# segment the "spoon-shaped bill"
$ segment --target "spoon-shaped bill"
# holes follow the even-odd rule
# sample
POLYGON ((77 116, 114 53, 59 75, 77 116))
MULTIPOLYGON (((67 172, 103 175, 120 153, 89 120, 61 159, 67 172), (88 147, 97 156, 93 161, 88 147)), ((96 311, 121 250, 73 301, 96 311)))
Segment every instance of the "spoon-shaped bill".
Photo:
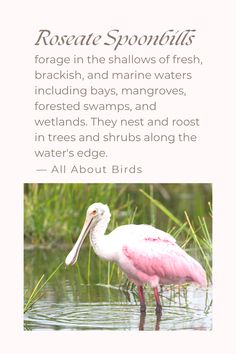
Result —
POLYGON ((92 221, 93 221, 93 217, 92 216, 88 216, 86 219, 79 237, 74 246, 70 252, 67 256, 65 262, 66 266, 73 265, 76 263, 79 253, 81 247, 83 242, 91 227, 92 221))

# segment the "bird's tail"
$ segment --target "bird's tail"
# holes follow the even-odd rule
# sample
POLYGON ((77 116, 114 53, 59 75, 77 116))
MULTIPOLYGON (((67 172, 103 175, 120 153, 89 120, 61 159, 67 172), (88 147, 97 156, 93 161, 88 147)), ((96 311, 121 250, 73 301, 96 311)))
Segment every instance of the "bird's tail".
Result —
POLYGON ((193 260, 193 267, 192 278, 193 283, 194 283, 200 286, 205 287, 207 286, 207 282, 206 273, 201 264, 194 259, 193 260))

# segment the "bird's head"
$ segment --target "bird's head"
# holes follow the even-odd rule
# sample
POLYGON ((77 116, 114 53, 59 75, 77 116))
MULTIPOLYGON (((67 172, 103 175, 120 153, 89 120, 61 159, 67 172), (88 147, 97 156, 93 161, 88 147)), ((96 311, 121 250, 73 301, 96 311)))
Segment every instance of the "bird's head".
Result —
POLYGON ((76 263, 79 253, 80 249, 85 238, 93 226, 94 227, 100 220, 109 221, 110 217, 110 211, 108 206, 104 204, 100 203, 92 203, 94 204, 90 205, 87 211, 85 221, 79 237, 77 241, 72 249, 66 258, 65 263, 68 267, 68 265, 73 265, 76 263))
POLYGON ((100 220, 110 218, 110 211, 108 206, 104 204, 100 203, 93 203, 92 206, 91 204, 87 210, 86 218, 90 218, 94 220, 93 221, 94 224, 100 220))

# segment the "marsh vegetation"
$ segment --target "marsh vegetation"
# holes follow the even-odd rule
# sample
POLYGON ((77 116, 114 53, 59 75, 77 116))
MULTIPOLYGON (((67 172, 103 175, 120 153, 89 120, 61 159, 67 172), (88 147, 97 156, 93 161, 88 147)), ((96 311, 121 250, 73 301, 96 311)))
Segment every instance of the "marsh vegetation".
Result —
MULTIPOLYGON (((176 286, 162 287, 161 298, 165 314, 160 324, 160 329, 211 329, 211 308, 212 302, 211 287, 212 265, 212 221, 211 184, 26 184, 24 194, 25 268, 25 329, 138 329, 139 309, 136 289, 124 276, 115 264, 103 261, 95 255, 87 239, 84 244, 76 267, 65 269, 64 260, 80 232, 88 206, 95 202, 101 202, 109 205, 112 216, 107 232, 108 233, 118 226, 129 223, 150 224, 169 233, 177 239, 178 244, 202 264, 207 273, 208 289, 197 289, 192 286, 174 287, 176 286)), ((149 305, 145 329, 154 329, 154 304, 147 288, 147 301, 149 305)))

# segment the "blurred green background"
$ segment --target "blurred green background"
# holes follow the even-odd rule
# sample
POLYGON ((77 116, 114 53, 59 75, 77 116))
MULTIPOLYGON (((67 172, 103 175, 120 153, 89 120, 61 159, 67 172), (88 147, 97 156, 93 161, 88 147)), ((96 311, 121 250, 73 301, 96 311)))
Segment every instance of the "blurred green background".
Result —
POLYGON ((212 199, 212 191, 211 184, 25 184, 24 189, 24 223, 25 243, 37 245, 53 246, 71 242, 78 234, 83 223, 88 206, 95 202, 101 202, 109 205, 112 216, 108 231, 110 231, 116 226, 133 222, 137 224, 143 223, 152 225, 165 231, 177 225, 172 219, 152 202, 151 198, 159 202, 183 223, 187 220, 184 214, 185 210, 194 225, 199 223, 198 217, 204 217, 208 228, 211 232, 211 211, 209 207, 212 199), (146 193, 150 198, 147 197, 142 191, 146 193))

